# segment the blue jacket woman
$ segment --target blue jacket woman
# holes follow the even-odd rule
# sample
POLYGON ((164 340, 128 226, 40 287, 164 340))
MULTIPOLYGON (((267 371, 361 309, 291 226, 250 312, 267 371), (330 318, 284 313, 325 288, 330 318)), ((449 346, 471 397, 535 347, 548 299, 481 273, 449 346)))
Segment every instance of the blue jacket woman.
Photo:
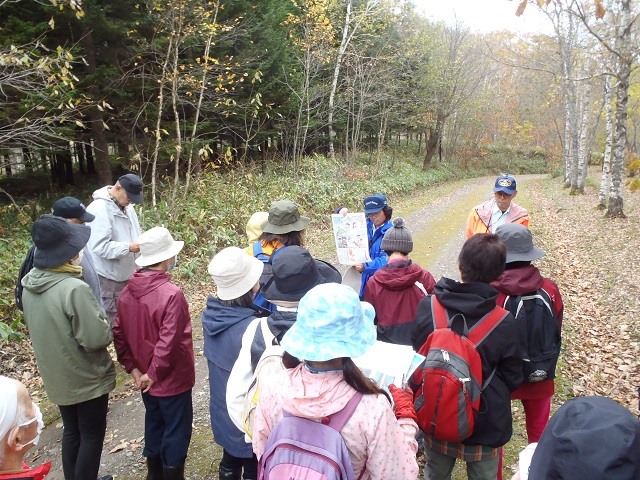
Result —
POLYGON ((218 253, 209 264, 208 272, 212 275, 217 286, 217 297, 210 295, 202 317, 204 336, 204 353, 208 363, 210 390, 210 410, 212 429, 216 443, 223 447, 223 457, 219 467, 219 478, 223 480, 240 478, 243 470, 245 479, 257 479, 257 459, 253 453, 251 444, 245 442, 244 433, 237 428, 229 416, 226 399, 226 394, 230 373, 239 355, 243 335, 249 324, 258 317, 269 315, 269 311, 257 307, 253 302, 254 295, 259 289, 259 280, 264 264, 259 260, 248 255, 238 247, 229 247, 218 253))
MULTIPOLYGON (((386 254, 381 247, 382 240, 387 230, 393 226, 391 220, 393 209, 388 204, 386 196, 379 194, 375 194, 364 199, 364 212, 366 216, 370 261, 353 265, 356 270, 362 274, 362 280, 359 295, 362 300, 367 282, 377 271, 388 263, 388 259, 386 254)), ((347 208, 341 208, 337 211, 345 216, 348 212, 347 208)))

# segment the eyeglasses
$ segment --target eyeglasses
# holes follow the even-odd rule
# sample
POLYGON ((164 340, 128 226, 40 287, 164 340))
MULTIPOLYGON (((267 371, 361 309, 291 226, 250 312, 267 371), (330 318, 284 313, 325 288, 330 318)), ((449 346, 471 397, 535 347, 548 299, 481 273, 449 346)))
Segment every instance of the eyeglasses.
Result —
POLYGON ((372 218, 378 215, 381 211, 380 209, 380 211, 372 213, 365 214, 366 218, 372 218))
POLYGON ((498 191, 500 192, 494 192, 494 194, 496 197, 503 198, 509 198, 513 196, 512 194, 508 194, 502 191, 498 191))

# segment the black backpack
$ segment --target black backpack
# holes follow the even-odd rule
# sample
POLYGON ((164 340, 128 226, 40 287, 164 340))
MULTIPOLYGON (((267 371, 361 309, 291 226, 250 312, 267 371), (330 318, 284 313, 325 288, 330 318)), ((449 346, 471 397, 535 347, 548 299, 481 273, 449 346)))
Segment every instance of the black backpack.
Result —
POLYGON ((504 308, 510 311, 516 319, 519 327, 521 350, 525 383, 534 383, 555 378, 555 371, 561 347, 561 335, 560 326, 550 296, 545 289, 541 288, 529 294, 515 297, 507 296, 504 303, 504 308))
POLYGON ((16 304, 17 308, 21 311, 23 311, 22 294, 23 290, 22 281, 23 277, 27 275, 34 267, 34 262, 35 246, 32 246, 28 251, 26 256, 21 265, 18 276, 14 292, 16 304))

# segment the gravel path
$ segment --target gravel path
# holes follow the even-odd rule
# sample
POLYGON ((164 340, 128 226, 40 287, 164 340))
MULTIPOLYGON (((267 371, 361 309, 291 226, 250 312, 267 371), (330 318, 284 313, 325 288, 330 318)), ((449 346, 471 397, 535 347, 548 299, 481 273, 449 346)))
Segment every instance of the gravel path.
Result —
MULTIPOLYGON (((417 263, 431 271, 437 280, 442 276, 458 279, 457 256, 464 241, 464 226, 467 214, 472 207, 491 195, 493 179, 487 177, 440 186, 429 192, 428 198, 417 196, 404 200, 394 213, 403 216, 414 237, 414 251, 411 256, 417 263)), ((119 384, 111 400, 107 430, 100 471, 101 475, 112 474, 119 480, 143 479, 147 473, 142 454, 144 438, 144 407, 139 394, 132 391, 127 377, 125 384, 119 384)), ((194 408, 194 431, 186 471, 188 479, 217 479, 217 463, 221 457, 221 450, 213 441, 210 428, 208 404, 209 398, 207 363, 202 354, 202 335, 199 317, 203 307, 205 293, 191 297, 191 310, 194 329, 194 345, 196 353, 196 385, 193 390, 194 408)), ((61 468, 61 451, 62 421, 58 421, 44 429, 37 451, 29 457, 29 463, 37 464, 50 459, 54 463, 47 480, 64 480, 61 468)), ((538 176, 517 178, 525 187, 518 187, 522 193, 526 190, 526 182, 538 176)), ((521 194, 523 203, 526 208, 526 196, 521 194)))

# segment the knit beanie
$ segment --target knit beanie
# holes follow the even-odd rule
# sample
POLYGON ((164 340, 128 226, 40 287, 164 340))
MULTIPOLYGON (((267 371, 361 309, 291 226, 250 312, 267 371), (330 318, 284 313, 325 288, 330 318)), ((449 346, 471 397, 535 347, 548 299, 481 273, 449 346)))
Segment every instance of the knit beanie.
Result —
POLYGON ((393 227, 387 230, 381 243, 381 249, 386 252, 400 252, 408 254, 413 250, 413 244, 412 237, 409 231, 404 224, 404 220, 400 217, 398 217, 393 220, 393 227))

